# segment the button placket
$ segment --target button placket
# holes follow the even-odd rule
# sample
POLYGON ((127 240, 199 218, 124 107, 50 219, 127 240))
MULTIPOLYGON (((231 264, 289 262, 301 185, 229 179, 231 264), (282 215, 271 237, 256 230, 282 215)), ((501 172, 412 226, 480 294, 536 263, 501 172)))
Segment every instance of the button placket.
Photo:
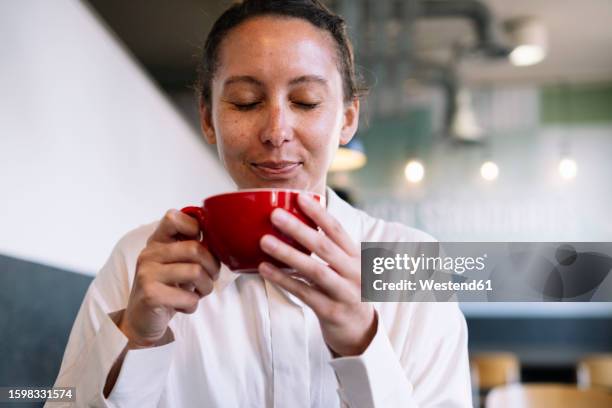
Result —
POLYGON ((290 301, 277 286, 265 281, 270 317, 270 333, 271 341, 274 390, 274 408, 281 408, 288 407, 305 408, 310 407, 310 367, 308 352, 308 340, 304 310, 301 305, 290 301))

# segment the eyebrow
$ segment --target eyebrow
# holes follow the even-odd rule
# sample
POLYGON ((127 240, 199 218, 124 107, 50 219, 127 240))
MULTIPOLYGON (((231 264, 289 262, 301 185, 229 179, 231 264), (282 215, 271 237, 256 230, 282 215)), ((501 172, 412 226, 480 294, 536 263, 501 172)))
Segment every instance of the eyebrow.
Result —
POLYGON ((297 84, 313 82, 326 86, 328 82, 326 79, 320 76, 314 75, 306 75, 293 79, 289 82, 289 85, 297 85, 297 84))
MULTIPOLYGON (((293 79, 288 82, 290 86, 296 85, 304 83, 317 83, 326 86, 328 82, 325 78, 320 76, 314 75, 304 75, 293 79)), ((262 82, 251 76, 245 75, 240 76, 232 76, 225 80, 224 87, 233 84, 242 82, 247 83, 261 87, 265 86, 262 82)))
POLYGON ((224 87, 235 83, 245 82, 251 84, 259 86, 263 86, 263 83, 260 81, 251 76, 247 76, 243 75, 244 76, 232 76, 225 80, 224 85, 224 87))

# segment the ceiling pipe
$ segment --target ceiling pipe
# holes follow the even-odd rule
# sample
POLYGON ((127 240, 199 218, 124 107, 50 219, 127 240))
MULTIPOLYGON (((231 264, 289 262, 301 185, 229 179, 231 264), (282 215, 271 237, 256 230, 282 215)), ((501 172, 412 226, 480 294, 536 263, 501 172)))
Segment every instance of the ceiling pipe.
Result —
POLYGON ((468 19, 472 24, 477 36, 477 44, 474 51, 482 52, 485 55, 492 58, 506 58, 511 51, 510 47, 501 44, 496 40, 494 32, 494 20, 488 7, 481 2, 476 0, 423 0, 419 2, 419 17, 424 18, 455 17, 462 17, 468 19))
POLYGON ((445 133, 449 135, 450 129, 450 125, 457 108, 456 97, 459 91, 459 80, 457 76, 455 67, 451 65, 446 65, 432 62, 420 61, 416 61, 413 67, 413 76, 424 82, 441 88, 446 102, 444 115, 445 133))
MULTIPOLYGON (((469 52, 479 53, 484 56, 493 59, 508 58, 512 48, 499 42, 495 33, 495 21, 488 7, 480 1, 476 0, 418 0, 415 5, 416 18, 465 18, 471 23, 476 35, 476 44, 469 52)), ((443 90, 446 102, 445 117, 445 131, 447 135, 453 136, 452 124, 458 109, 459 81, 456 71, 456 64, 466 50, 456 48, 454 58, 446 65, 433 64, 422 61, 415 61, 416 73, 428 82, 436 84, 443 90)))
MULTIPOLYGON (((457 75, 456 67, 460 60, 470 53, 476 53, 490 59, 507 58, 512 49, 497 40, 495 26, 495 20, 489 8, 479 0, 413 0, 401 2, 394 0, 383 0, 373 11, 368 9, 365 18, 375 20, 380 28, 390 13, 401 22, 404 27, 404 31, 408 32, 416 20, 431 18, 465 18, 471 23, 476 35, 476 43, 473 47, 466 49, 457 44, 453 49, 452 57, 445 63, 423 60, 417 57, 414 53, 411 41, 402 44, 401 52, 397 52, 390 54, 380 52, 387 49, 379 34, 377 43, 374 48, 379 52, 361 54, 358 58, 367 65, 383 64, 383 59, 388 63, 391 58, 396 63, 403 60, 407 64, 410 77, 440 87, 445 97, 446 103, 444 115, 445 123, 444 133, 452 136, 451 125, 458 108, 458 100, 460 81, 457 75), (391 4, 400 5, 400 8, 390 6, 391 4)), ((365 2, 373 0, 366 0, 360 3, 349 0, 337 0, 335 4, 346 7, 350 5, 354 7, 358 4, 372 4, 365 2)), ((357 21, 357 15, 352 13, 353 19, 357 21)), ((363 28, 356 32, 365 32, 363 28)))

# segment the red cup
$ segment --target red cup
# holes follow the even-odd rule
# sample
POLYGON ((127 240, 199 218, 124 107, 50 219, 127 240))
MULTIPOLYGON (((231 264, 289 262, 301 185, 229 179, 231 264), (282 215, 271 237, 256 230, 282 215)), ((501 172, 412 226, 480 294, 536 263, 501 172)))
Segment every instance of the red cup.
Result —
POLYGON ((233 271, 240 273, 256 273, 258 265, 265 261, 282 268, 288 268, 288 266, 264 253, 260 247, 260 239, 266 234, 271 234, 295 248, 309 255, 309 251, 290 237, 284 235, 271 223, 270 216, 272 211, 276 208, 281 208, 291 213, 314 229, 318 228, 302 211, 297 202, 298 194, 307 194, 324 205, 324 198, 318 194, 304 191, 281 189, 249 189, 212 196, 203 200, 203 205, 199 207, 192 206, 183 208, 181 211, 197 219, 202 233, 201 243, 206 246, 213 255, 233 271))

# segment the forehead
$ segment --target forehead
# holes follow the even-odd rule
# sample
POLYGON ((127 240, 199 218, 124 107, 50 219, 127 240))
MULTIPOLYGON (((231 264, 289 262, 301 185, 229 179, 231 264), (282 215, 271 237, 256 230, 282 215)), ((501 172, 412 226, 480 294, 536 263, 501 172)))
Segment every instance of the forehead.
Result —
POLYGON ((249 19, 231 30, 221 43, 219 51, 219 62, 215 76, 220 79, 235 75, 252 75, 264 79, 269 78, 289 80, 296 77, 306 75, 319 75, 333 81, 340 79, 337 64, 336 46, 334 40, 329 33, 302 19, 288 17, 262 16, 249 19))

